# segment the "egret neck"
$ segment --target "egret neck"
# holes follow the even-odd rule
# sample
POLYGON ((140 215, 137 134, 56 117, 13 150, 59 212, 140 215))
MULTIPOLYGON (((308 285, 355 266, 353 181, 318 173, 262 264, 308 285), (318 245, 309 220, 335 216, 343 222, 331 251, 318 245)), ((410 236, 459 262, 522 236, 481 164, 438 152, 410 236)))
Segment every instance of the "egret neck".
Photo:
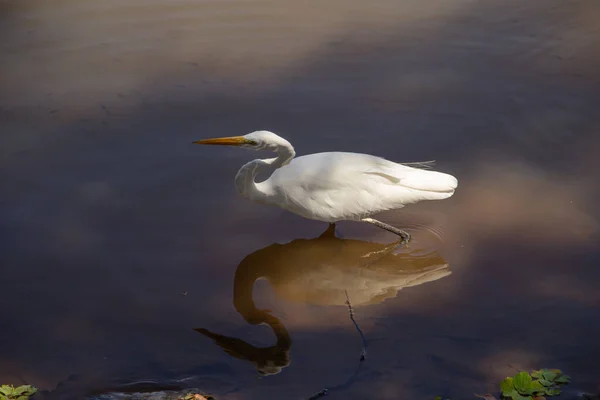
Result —
POLYGON ((270 175, 277 169, 287 165, 295 156, 295 151, 293 147, 289 142, 282 140, 281 143, 274 144, 270 144, 264 148, 277 152, 278 156, 274 158, 253 160, 242 166, 236 175, 235 180, 235 184, 236 188, 241 195, 251 200, 268 203, 268 198, 273 195, 274 190, 267 180, 270 175), (257 175, 264 172, 269 175, 261 182, 257 183, 255 180, 257 175))

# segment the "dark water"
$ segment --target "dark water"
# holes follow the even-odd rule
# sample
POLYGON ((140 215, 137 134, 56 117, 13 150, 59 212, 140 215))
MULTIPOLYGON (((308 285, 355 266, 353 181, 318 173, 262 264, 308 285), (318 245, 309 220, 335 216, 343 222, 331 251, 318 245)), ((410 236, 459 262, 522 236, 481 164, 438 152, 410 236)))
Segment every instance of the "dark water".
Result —
POLYGON ((0 266, 2 286, 0 309, 0 383, 29 383, 53 391, 47 398, 79 398, 125 385, 168 388, 199 387, 224 399, 305 399, 324 388, 332 388, 329 398, 366 399, 472 398, 472 393, 495 391, 500 380, 517 369, 560 368, 572 376, 575 389, 594 392, 600 384, 600 248, 598 244, 600 155, 600 5, 595 0, 559 1, 422 1, 321 2, 138 0, 94 2, 0 1, 0 266), (318 238, 327 226, 238 198, 232 184, 238 167, 256 155, 240 149, 195 147, 191 142, 206 137, 238 135, 267 128, 291 140, 298 154, 334 150, 366 152, 405 162, 436 159, 438 169, 458 176, 460 189, 449 200, 425 203, 381 216, 381 220, 408 228, 415 238, 409 249, 392 247, 394 236, 373 227, 348 222, 338 225, 339 238, 318 238), (367 341, 367 357, 357 371, 362 344, 345 305, 347 291, 355 317, 367 341))

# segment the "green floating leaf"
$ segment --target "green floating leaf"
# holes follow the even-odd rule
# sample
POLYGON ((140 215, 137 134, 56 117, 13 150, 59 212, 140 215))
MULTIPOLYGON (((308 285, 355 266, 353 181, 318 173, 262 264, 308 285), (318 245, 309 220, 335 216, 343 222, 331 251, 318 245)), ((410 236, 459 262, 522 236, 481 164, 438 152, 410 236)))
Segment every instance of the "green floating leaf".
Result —
POLYGON ((561 384, 564 384, 569 383, 571 379, 570 376, 566 375, 561 375, 554 381, 561 384))
POLYGON ((14 395, 20 395, 24 394, 28 396, 30 396, 37 392, 37 389, 30 385, 23 385, 14 389, 13 394, 14 395))
POLYGON ((536 380, 531 383, 530 387, 532 391, 532 394, 541 393, 543 393, 545 390, 545 385, 544 385, 538 380, 536 380))
POLYGON ((512 377, 508 377, 502 381, 500 385, 501 391, 503 396, 506 397, 511 397, 513 393, 515 391, 513 383, 513 379, 512 377))
POLYGON ((533 393, 532 386, 531 388, 532 382, 532 377, 526 372, 521 372, 514 376, 513 383, 514 388, 521 394, 524 395, 529 395, 533 393))
POLYGON ((553 381, 558 377, 558 373, 548 370, 544 370, 542 373, 543 380, 544 379, 549 381, 553 381))
POLYGON ((0 388, 0 400, 28 400, 31 395, 35 394, 38 390, 34 387, 30 385, 23 385, 16 388, 11 385, 2 385, 0 388))
POLYGON ((514 391, 511 395, 512 400, 531 400, 531 396, 523 396, 516 391, 514 391))
POLYGON ((540 379, 536 382, 540 382, 540 384, 546 387, 552 386, 553 384, 553 382, 552 382, 544 379, 540 379))
POLYGON ((554 372, 558 374, 562 374, 562 371, 559 369, 548 369, 548 371, 554 372))
POLYGON ((541 376, 541 371, 539 370, 534 370, 529 374, 534 378, 535 378, 539 379, 541 376))

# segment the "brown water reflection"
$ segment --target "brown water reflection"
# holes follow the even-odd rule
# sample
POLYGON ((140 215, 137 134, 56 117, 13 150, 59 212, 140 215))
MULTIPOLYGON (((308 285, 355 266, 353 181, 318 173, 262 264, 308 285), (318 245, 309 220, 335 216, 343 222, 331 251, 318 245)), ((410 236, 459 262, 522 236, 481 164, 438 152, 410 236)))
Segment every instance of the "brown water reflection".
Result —
POLYGON ((235 274, 233 295, 235 308, 249 325, 266 324, 273 330, 277 339, 276 346, 259 349, 239 339, 216 334, 204 328, 195 329, 213 340, 231 356, 250 361, 262 375, 277 374, 290 363, 289 352, 292 343, 289 334, 282 322, 267 311, 255 308, 253 296, 255 282, 260 279, 267 279, 279 299, 322 306, 345 305, 349 295, 353 307, 380 303, 386 299, 396 296, 398 291, 405 287, 416 286, 451 275, 448 265, 437 252, 418 249, 405 250, 399 254, 394 253, 401 248, 400 242, 381 244, 363 241, 337 238, 332 227, 325 232, 315 239, 298 239, 286 244, 273 244, 248 255, 239 264, 235 274))
MULTIPOLYGON (((573 386, 591 391, 600 379, 597 363, 600 332, 600 249, 598 245, 600 177, 598 18, 600 11, 597 0, 526 2, 514 0, 466 1, 279 2, 275 1, 104 1, 0 1, 0 268, 3 300, 0 304, 0 382, 27 382, 49 389, 64 381, 58 398, 145 379, 163 384, 196 385, 228 399, 298 398, 345 379, 355 370, 358 340, 340 296, 342 286, 349 286, 357 317, 369 341, 369 357, 357 382, 342 394, 346 398, 431 398, 441 393, 455 399, 495 389, 497 382, 516 368, 560 367, 574 377, 573 386), (417 205, 380 218, 410 230, 429 255, 434 248, 452 268, 451 276, 395 293, 405 283, 401 275, 389 272, 374 277, 368 291, 357 285, 372 272, 358 267, 311 270, 299 260, 253 286, 253 299, 258 309, 271 308, 294 342, 288 357, 294 361, 280 373, 258 380, 246 361, 231 357, 191 328, 202 326, 227 337, 240 338, 260 350, 273 344, 268 326, 250 326, 231 302, 231 287, 240 259, 272 243, 305 244, 325 227, 239 198, 232 186, 236 170, 253 155, 233 149, 210 153, 189 144, 199 137, 237 135, 266 128, 288 138, 300 154, 332 150, 369 152, 399 161, 437 160, 437 168, 459 177, 459 191, 447 201, 417 205), (337 283, 335 292, 308 284, 325 276, 337 283), (418 233, 436 231, 443 240, 430 244, 418 233), (81 379, 65 381, 74 372, 81 379)), ((374 228, 349 223, 338 226, 345 239, 387 244, 393 237, 374 228)))

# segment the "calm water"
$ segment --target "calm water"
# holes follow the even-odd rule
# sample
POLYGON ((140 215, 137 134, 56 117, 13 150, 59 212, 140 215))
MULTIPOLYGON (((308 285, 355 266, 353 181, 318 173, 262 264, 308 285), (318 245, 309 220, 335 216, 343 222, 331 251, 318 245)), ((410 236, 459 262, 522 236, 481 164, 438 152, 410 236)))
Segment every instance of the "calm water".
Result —
POLYGON ((595 391, 600 383, 600 247, 599 243, 600 147, 600 5, 596 0, 498 1, 303 1, 52 1, 0 1, 0 266, 2 286, 0 309, 0 383, 31 383, 50 392, 48 399, 78 398, 120 387, 198 387, 223 399, 305 399, 327 387, 335 399, 426 399, 439 394, 458 399, 496 390, 498 382, 517 369, 557 367, 573 376, 573 389, 595 391), (193 146, 190 142, 206 137, 240 135, 258 129, 270 129, 292 141, 298 154, 332 150, 368 152, 399 161, 437 160, 437 169, 457 175, 460 189, 449 200, 425 203, 381 216, 386 222, 405 227, 415 236, 409 248, 395 248, 392 235, 372 227, 349 222, 338 225, 338 238, 318 238, 327 226, 240 199, 232 180, 240 165, 257 155, 241 149, 193 146), (367 340, 367 359, 359 366, 361 339, 348 315, 346 291, 354 307, 354 316, 367 340))

